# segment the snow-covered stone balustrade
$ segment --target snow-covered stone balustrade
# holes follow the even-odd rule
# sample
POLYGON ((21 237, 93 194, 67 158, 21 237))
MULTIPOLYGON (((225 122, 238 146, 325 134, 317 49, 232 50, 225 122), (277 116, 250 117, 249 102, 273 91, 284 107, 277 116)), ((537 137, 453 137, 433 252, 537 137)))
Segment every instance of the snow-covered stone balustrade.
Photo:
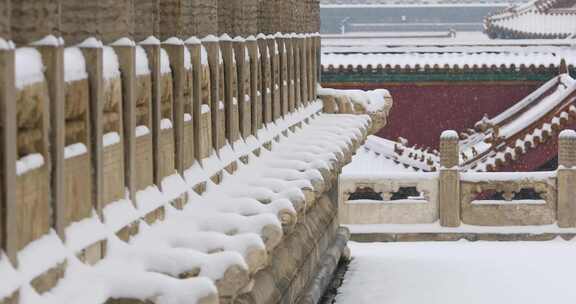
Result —
POLYGON ((50 36, 28 46, 16 48, 12 42, 0 41, 0 101, 2 152, 0 239, 0 304, 83 303, 279 303, 316 303, 340 255, 348 235, 338 228, 336 196, 337 175, 369 133, 369 115, 323 113, 317 90, 320 40, 317 34, 262 35, 243 37, 170 38, 162 42, 152 36, 138 43, 126 37, 107 45, 92 37, 67 48, 61 39, 50 36))
POLYGON ((439 221, 442 227, 457 227, 462 225, 485 226, 540 226, 556 224, 561 228, 576 227, 576 191, 572 185, 576 172, 576 131, 566 130, 559 135, 559 168, 552 172, 472 172, 463 170, 459 165, 459 155, 458 134, 453 131, 443 132, 441 139, 440 166, 437 172, 403 172, 392 167, 383 168, 381 173, 361 173, 362 169, 344 171, 339 181, 339 214, 342 224, 425 224, 439 221))
POLYGON ((369 115, 372 121, 371 129, 369 133, 376 133, 387 124, 387 118, 393 105, 393 100, 389 91, 382 89, 368 91, 356 90, 341 90, 325 88, 320 88, 318 91, 319 98, 323 101, 324 112, 329 113, 352 114, 356 113, 369 115))

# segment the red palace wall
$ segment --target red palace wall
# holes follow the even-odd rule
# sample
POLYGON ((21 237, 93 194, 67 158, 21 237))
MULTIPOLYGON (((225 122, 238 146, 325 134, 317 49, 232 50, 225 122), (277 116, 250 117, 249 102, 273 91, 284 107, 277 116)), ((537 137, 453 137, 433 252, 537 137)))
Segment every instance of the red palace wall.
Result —
POLYGON ((408 139, 408 143, 438 148, 440 134, 445 130, 452 129, 459 132, 469 128, 473 128, 474 124, 482 118, 485 113, 492 117, 508 108, 538 88, 542 84, 538 82, 472 82, 455 83, 441 82, 437 83, 425 83, 377 84, 371 83, 359 85, 355 84, 324 84, 325 87, 348 89, 371 89, 384 88, 389 90, 392 95, 394 102, 387 126, 376 135, 390 139, 395 139, 400 136, 408 139))

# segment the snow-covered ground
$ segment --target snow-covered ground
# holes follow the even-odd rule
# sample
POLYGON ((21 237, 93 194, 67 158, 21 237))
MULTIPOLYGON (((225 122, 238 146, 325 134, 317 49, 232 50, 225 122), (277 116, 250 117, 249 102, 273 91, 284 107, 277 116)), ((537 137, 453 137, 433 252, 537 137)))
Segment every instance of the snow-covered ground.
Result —
POLYGON ((574 303, 576 299, 574 288, 576 242, 572 241, 555 240, 547 242, 434 242, 408 243, 361 243, 349 242, 353 258, 336 300, 336 304, 366 304, 370 303, 397 304, 451 304, 464 303, 468 304, 507 303, 537 304, 546 303, 574 303))

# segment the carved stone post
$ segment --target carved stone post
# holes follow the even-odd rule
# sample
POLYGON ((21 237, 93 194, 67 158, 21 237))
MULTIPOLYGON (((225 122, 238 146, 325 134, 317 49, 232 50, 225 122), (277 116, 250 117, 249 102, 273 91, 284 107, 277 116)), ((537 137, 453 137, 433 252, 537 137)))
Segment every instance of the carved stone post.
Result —
POLYGON ((456 227, 460 226, 460 195, 459 164, 459 142, 458 134, 454 131, 449 130, 442 133, 440 141, 440 164, 441 166, 439 174, 439 204, 440 224, 444 227, 456 227))
POLYGON ((287 40, 284 35, 280 34, 276 34, 276 38, 278 45, 280 64, 280 74, 279 72, 280 77, 279 82, 280 88, 280 92, 281 100, 280 98, 281 109, 281 113, 283 117, 288 113, 289 109, 289 88, 288 65, 288 59, 286 41, 287 40))
POLYGON ((238 110, 238 106, 241 101, 237 99, 235 104, 234 101, 235 97, 234 92, 238 90, 235 88, 234 77, 238 77, 234 73, 236 64, 233 51, 231 38, 227 34, 220 36, 220 48, 223 56, 224 72, 224 87, 225 121, 226 137, 230 144, 234 144, 239 137, 238 110))
POLYGON ((15 55, 13 49, 2 49, 0 52, 0 121, 1 159, 0 167, 1 177, 0 191, 1 195, 0 200, 0 249, 4 250, 13 266, 17 267, 18 237, 17 228, 16 214, 18 206, 16 204, 16 171, 17 149, 16 97, 15 80, 15 55))
POLYGON ((194 140, 195 138, 194 147, 194 154, 199 162, 201 162, 201 152, 205 143, 201 141, 201 107, 202 103, 201 98, 202 94, 201 83, 202 72, 201 57, 201 43, 197 38, 193 37, 185 41, 191 55, 192 67, 192 107, 194 140))
POLYGON ((51 202, 53 213, 53 225, 59 236, 63 239, 65 238, 65 215, 64 204, 65 200, 64 183, 64 158, 65 136, 65 94, 64 87, 65 83, 64 78, 64 49, 62 45, 54 44, 52 45, 39 45, 39 50, 42 56, 43 63, 46 67, 45 73, 49 89, 50 109, 50 132, 49 136, 50 140, 51 190, 51 202))
POLYGON ((247 138, 251 133, 251 105, 252 101, 250 89, 250 57, 248 53, 244 39, 238 38, 233 40, 233 45, 236 63, 237 63, 237 81, 238 79, 236 96, 239 106, 238 105, 239 113, 239 120, 240 132, 243 138, 247 138))
POLYGON ((301 54, 301 45, 300 40, 301 40, 297 34, 293 34, 291 39, 292 43, 292 47, 294 59, 294 70, 293 74, 294 76, 295 96, 295 107, 298 108, 303 102, 301 86, 301 59, 302 61, 301 54))
POLYGON ((576 194, 576 133, 574 130, 563 130, 559 136, 559 149, 558 156, 557 187, 558 191, 557 214, 558 226, 562 228, 576 227, 576 202, 575 198, 576 194))
POLYGON ((210 68, 211 100, 210 104, 212 116, 212 143, 215 150, 218 151, 224 144, 225 140, 223 136, 226 133, 221 130, 225 127, 220 124, 221 119, 220 116, 220 72, 221 56, 218 39, 213 36, 208 36, 201 40, 206 49, 208 54, 208 64, 210 68))
POLYGON ((149 63, 151 76, 152 100, 151 104, 152 106, 152 132, 153 160, 154 184, 161 185, 162 178, 161 174, 160 147, 161 119, 161 77, 160 54, 160 42, 156 39, 148 39, 140 44, 146 51, 149 63))
POLYGON ((281 115, 280 96, 279 61, 279 54, 275 37, 271 35, 266 37, 266 42, 269 50, 270 72, 271 103, 272 107, 271 111, 272 113, 272 120, 276 121, 281 115))
POLYGON ((300 52, 300 71, 301 77, 300 81, 301 89, 301 96, 302 100, 306 105, 309 101, 308 90, 308 72, 309 74, 308 67, 308 45, 306 36, 302 33, 299 38, 300 52))
POLYGON ((259 94, 259 72, 260 72, 258 56, 259 56, 258 46, 256 40, 254 36, 251 36, 246 39, 246 45, 248 49, 248 53, 250 57, 250 88, 249 90, 252 104, 252 108, 251 117, 252 115, 251 124, 252 128, 251 133, 256 136, 258 129, 262 127, 261 114, 262 110, 261 97, 259 94))
POLYGON ((266 37, 263 35, 259 35, 257 40, 258 44, 258 48, 260 53, 260 87, 262 98, 262 119, 263 123, 267 124, 272 121, 272 107, 271 92, 272 90, 270 85, 271 81, 270 74, 271 70, 270 59, 270 54, 266 40, 266 37))
POLYGON ((317 98, 318 94, 318 84, 320 83, 321 79, 321 60, 322 56, 321 55, 321 38, 320 34, 315 34, 314 40, 315 48, 315 78, 314 93, 314 97, 317 98))
POLYGON ((102 216, 103 200, 103 110, 104 87, 103 64, 103 51, 101 47, 82 47, 82 51, 85 58, 89 81, 90 89, 90 137, 89 141, 91 154, 92 174, 92 187, 93 191, 92 200, 92 204, 101 217, 102 216))
POLYGON ((118 57, 119 63, 119 68, 122 75, 121 79, 122 83, 122 109, 123 131, 122 129, 124 144, 124 172, 125 184, 128 189, 130 198, 135 202, 135 192, 137 191, 136 166, 136 134, 135 136, 136 123, 136 58, 134 45, 113 45, 114 49, 118 57))
POLYGON ((295 108, 296 100, 295 75, 296 64, 295 61, 295 54, 293 50, 293 37, 290 35, 285 35, 284 43, 286 47, 287 67, 287 74, 288 96, 288 111, 293 112, 295 108))
POLYGON ((183 174, 185 169, 184 164, 184 96, 185 76, 184 55, 185 47, 182 41, 177 38, 171 38, 163 43, 164 48, 169 55, 173 78, 173 112, 174 130, 175 152, 175 167, 179 174, 183 174))
POLYGON ((307 68, 307 87, 308 91, 307 92, 309 101, 313 101, 315 98, 314 94, 315 80, 315 72, 314 67, 315 63, 314 46, 314 39, 311 34, 307 34, 305 39, 306 43, 307 68))

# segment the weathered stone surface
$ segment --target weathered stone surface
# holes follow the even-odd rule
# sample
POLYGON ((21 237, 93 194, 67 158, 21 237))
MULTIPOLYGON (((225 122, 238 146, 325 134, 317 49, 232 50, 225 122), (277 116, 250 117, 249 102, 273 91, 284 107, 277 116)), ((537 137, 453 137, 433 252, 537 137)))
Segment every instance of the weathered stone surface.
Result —
POLYGON ((133 0, 97 0, 93 1, 71 0, 61 0, 61 8, 60 12, 61 22, 61 33, 67 43, 72 44, 78 43, 89 37, 96 37, 102 39, 104 42, 109 43, 123 37, 132 37, 134 33, 135 12, 136 8, 133 4, 133 0))
POLYGON ((258 0, 218 0, 218 30, 220 34, 226 33, 232 36, 245 36, 252 35, 258 32, 258 0))
POLYGON ((218 31, 218 0, 190 0, 185 2, 190 2, 192 13, 192 20, 187 27, 187 34, 190 36, 195 36, 202 37, 211 34, 216 34, 218 31))
POLYGON ((503 181, 465 182, 461 182, 462 196, 461 212, 462 216, 462 222, 470 225, 493 226, 539 225, 546 225, 556 222, 556 210, 557 206, 556 193, 556 184, 555 180, 551 179, 546 181, 514 180, 508 181, 503 181), (491 204, 477 204, 473 201, 477 194, 490 190, 498 192, 503 191, 505 198, 520 191, 522 189, 533 189, 542 196, 545 204, 528 204, 520 202, 514 202, 514 200, 490 203, 491 204))
POLYGON ((135 23, 134 30, 134 37, 136 41, 141 41, 145 39, 150 36, 158 36, 160 32, 160 0, 138 0, 137 5, 134 5, 134 16, 135 23))
POLYGON ((19 0, 17 1, 11 1, 11 23, 12 37, 14 42, 20 44, 27 44, 38 40, 48 35, 58 35, 60 28, 60 0, 47 0, 43 1, 27 0, 19 0))
POLYGON ((339 185, 339 219, 342 224, 400 224, 431 223, 438 220, 438 182, 436 179, 422 178, 383 180, 376 183, 369 179, 354 178, 352 181, 345 178, 340 178, 339 185), (400 203, 389 200, 393 194, 399 191, 401 187, 416 187, 417 190, 424 195, 425 200, 418 202, 406 202, 400 203), (348 201, 350 194, 362 189, 368 188, 377 193, 381 193, 384 200, 380 202, 378 201, 348 201))
POLYGON ((0 37, 6 40, 10 39, 11 37, 11 0, 1 0, 0 3, 0 37))

